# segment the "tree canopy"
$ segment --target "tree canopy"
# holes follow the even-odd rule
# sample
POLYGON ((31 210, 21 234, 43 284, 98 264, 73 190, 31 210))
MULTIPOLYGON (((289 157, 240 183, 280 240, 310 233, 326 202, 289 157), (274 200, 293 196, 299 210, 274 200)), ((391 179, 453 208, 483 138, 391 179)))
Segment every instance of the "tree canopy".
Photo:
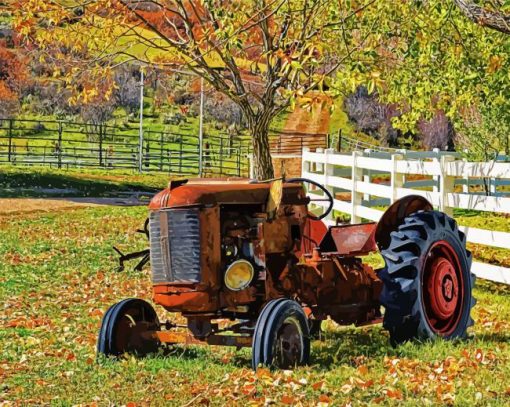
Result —
MULTIPOLYGON (((292 0, 220 1, 156 0, 140 1, 130 0, 56 1, 31 0, 20 4, 14 25, 30 45, 40 51, 40 59, 53 68, 53 76, 62 78, 74 92, 73 102, 95 103, 97 98, 107 98, 114 94, 111 68, 132 61, 165 69, 185 69, 205 79, 210 86, 230 98, 240 109, 252 135, 256 178, 271 178, 273 174, 269 151, 268 131, 272 119, 280 112, 297 102, 311 104, 310 90, 326 91, 334 96, 345 97, 363 84, 370 93, 376 91, 382 101, 393 105, 399 112, 393 116, 394 125, 405 131, 414 130, 421 121, 430 119, 435 112, 443 112, 457 129, 468 129, 464 133, 468 139, 474 136, 473 123, 487 121, 497 111, 499 120, 510 123, 508 98, 510 82, 507 70, 509 43, 505 31, 505 15, 487 5, 461 0, 442 0, 385 2, 374 0, 356 1, 292 0), (501 30, 487 30, 484 26, 501 30)), ((501 130, 495 135, 495 146, 508 148, 508 136, 501 130)))
MULTIPOLYGON (((455 3, 436 0, 418 2, 410 1, 388 2, 375 2, 358 21, 361 31, 346 29, 344 34, 348 39, 366 36, 365 46, 355 55, 350 70, 338 71, 335 82, 338 92, 348 92, 360 84, 368 85, 369 90, 377 89, 380 96, 385 102, 398 104, 402 114, 393 119, 399 127, 405 130, 414 130, 421 119, 428 119, 437 111, 444 111, 459 130, 464 129, 467 121, 472 126, 474 109, 477 117, 484 117, 488 111, 498 111, 499 120, 510 122, 509 109, 510 80, 507 69, 510 42, 507 36, 474 24, 465 17, 455 3)), ((502 132, 498 135, 500 148, 507 148, 508 134, 502 132)))
MULTIPOLYGON (((100 79, 103 84, 114 66, 131 60, 170 69, 183 67, 205 79, 213 88, 227 96, 240 107, 253 137, 253 147, 255 159, 255 175, 259 178, 272 178, 273 171, 269 153, 268 131, 271 120, 281 111, 312 89, 322 89, 325 79, 346 60, 353 51, 349 49, 331 51, 336 27, 351 19, 356 19, 366 6, 349 1, 296 0, 216 1, 212 0, 194 1, 177 0, 157 1, 104 0, 80 2, 32 0, 23 3, 16 19, 16 27, 30 43, 46 51, 42 57, 55 67, 54 76, 64 76, 69 84, 77 90, 75 101, 87 102, 98 96, 97 86, 93 86, 93 79, 100 79)), ((106 88, 102 93, 108 95, 106 88)))

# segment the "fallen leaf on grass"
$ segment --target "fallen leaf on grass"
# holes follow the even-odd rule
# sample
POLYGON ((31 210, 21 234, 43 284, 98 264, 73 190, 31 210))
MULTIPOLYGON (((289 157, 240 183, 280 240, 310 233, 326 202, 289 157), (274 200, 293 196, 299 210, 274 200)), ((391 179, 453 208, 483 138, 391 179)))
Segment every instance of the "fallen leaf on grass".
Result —
POLYGON ((259 378, 267 377, 271 377, 271 372, 266 368, 258 368, 256 372, 256 377, 259 378))
POLYGON ((475 360, 479 362, 480 363, 482 362, 484 357, 483 353, 481 349, 477 349, 476 353, 475 354, 475 360))
POLYGON ((93 309, 93 310, 89 312, 89 316, 95 317, 93 316, 102 317, 104 312, 99 309, 93 309))
POLYGON ((354 386, 349 384, 344 384, 340 389, 341 392, 345 394, 347 394, 349 393, 353 390, 354 386))
POLYGON ((320 381, 315 383, 312 385, 313 390, 318 391, 318 390, 322 390, 324 386, 324 381, 320 381))
POLYGON ((360 365, 357 369, 358 372, 362 375, 367 375, 368 373, 368 367, 365 365, 360 365))
POLYGON ((402 400, 403 398, 402 392, 401 391, 397 389, 393 389, 389 388, 390 389, 384 389, 383 392, 386 396, 393 399, 402 400))
POLYGON ((245 385, 241 388, 241 392, 245 395, 250 395, 254 393, 256 389, 256 386, 252 384, 247 384, 249 385, 245 385))

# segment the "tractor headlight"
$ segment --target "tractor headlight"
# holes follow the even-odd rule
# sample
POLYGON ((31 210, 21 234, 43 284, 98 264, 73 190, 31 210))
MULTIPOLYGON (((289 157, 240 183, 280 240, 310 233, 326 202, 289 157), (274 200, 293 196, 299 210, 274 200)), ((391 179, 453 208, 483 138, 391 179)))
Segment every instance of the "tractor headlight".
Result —
POLYGON ((252 264, 248 261, 244 260, 238 260, 229 265, 225 273, 224 280, 226 287, 233 291, 237 291, 241 290, 245 288, 250 284, 253 279, 254 275, 254 268, 252 264))

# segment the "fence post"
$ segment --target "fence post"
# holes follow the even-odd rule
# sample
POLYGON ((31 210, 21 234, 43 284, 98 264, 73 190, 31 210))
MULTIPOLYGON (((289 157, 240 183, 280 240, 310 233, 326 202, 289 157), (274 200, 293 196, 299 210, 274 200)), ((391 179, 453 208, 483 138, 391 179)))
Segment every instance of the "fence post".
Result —
POLYGON ((161 172, 163 169, 163 132, 161 132, 160 139, 160 163, 159 168, 161 172))
POLYGON ((357 160, 360 155, 360 151, 352 151, 352 173, 351 202, 351 217, 350 224, 361 223, 361 218, 357 214, 357 206, 362 204, 362 195, 356 191, 356 183, 362 179, 363 173, 363 169, 357 167, 357 160))
POLYGON ((342 129, 339 129, 338 132, 338 151, 341 152, 342 150, 342 129))
POLYGON ((103 141, 102 136, 102 126, 100 123, 99 128, 99 166, 102 167, 103 165, 103 158, 102 145, 103 141))
POLYGON ((241 175, 241 156, 242 150, 241 152, 241 147, 239 144, 239 146, 237 149, 237 164, 236 162, 237 168, 237 174, 239 178, 241 175))
MULTIPOLYGON (((468 194, 469 194, 469 190, 470 180, 468 172, 466 171, 464 174, 464 176, 463 193, 468 194)), ((467 163, 468 161, 465 157, 462 162, 467 163)))
MULTIPOLYGON (((433 192, 437 193, 440 192, 441 175, 434 175, 433 177, 434 183, 433 188, 433 192)), ((431 151, 434 153, 433 156, 433 161, 438 163, 441 169, 441 162, 442 164, 441 158, 439 155, 439 151, 441 151, 437 148, 435 148, 431 151)))
POLYGON ((13 119, 9 119, 9 126, 8 135, 9 139, 8 146, 8 160, 10 163, 12 159, 11 154, 12 156, 12 139, 13 123, 13 119))
MULTIPOLYGON (((407 149, 400 149, 398 150, 394 150, 403 155, 402 156, 401 159, 406 159, 407 157, 408 152, 407 149)), ((406 184, 407 180, 407 174, 402 174, 403 187, 406 184)))
POLYGON ((62 127, 62 123, 60 120, 58 123, 58 152, 57 150, 58 158, 58 168, 61 169, 62 165, 62 134, 63 130, 62 127))
MULTIPOLYGON (((203 156, 203 144, 202 145, 197 145, 197 149, 198 167, 198 176, 199 178, 203 178, 204 176, 203 165, 204 167, 203 156)), ((202 144, 203 142, 203 140, 202 139, 202 144)))
MULTIPOLYGON (((313 170, 316 172, 324 172, 324 164, 322 163, 314 162, 314 166, 313 170)), ((315 151, 317 153, 324 153, 324 149, 322 148, 316 148, 315 151)))
POLYGON ((253 180, 255 178, 254 171, 255 173, 254 164, 254 156, 253 152, 248 155, 249 165, 249 178, 253 180))
POLYGON ((306 160, 305 161, 304 155, 305 157, 305 153, 309 152, 311 150, 307 147, 306 146, 303 150, 302 161, 301 176, 305 177, 304 173, 309 172, 310 172, 310 162, 306 160))
POLYGON ((223 138, 220 134, 220 145, 219 156, 220 166, 219 175, 221 176, 223 173, 223 138))
POLYGON ((146 147, 145 157, 144 164, 147 169, 150 170, 150 160, 151 162, 150 153, 150 133, 149 136, 145 139, 146 147))
POLYGON ((182 164, 183 146, 183 138, 181 134, 180 139, 179 156, 179 172, 181 175, 182 171, 182 164))
MULTIPOLYGON (((371 170, 369 169, 363 171, 363 182, 368 183, 372 182, 371 181, 371 170)), ((370 206, 370 194, 368 193, 364 193, 363 196, 363 200, 368 204, 366 205, 370 206)), ((371 155, 372 150, 370 149, 366 149, 362 152, 364 156, 370 157, 371 155)))
POLYGON ((440 188, 440 210, 450 216, 453 216, 453 208, 448 206, 448 194, 454 192, 454 182, 455 178, 447 174, 447 163, 455 161, 455 157, 450 155, 444 155, 440 157, 440 169, 441 173, 439 190, 440 188))
POLYGON ((392 205, 398 198, 398 188, 402 188, 404 184, 404 175, 398 172, 398 161, 403 159, 403 154, 391 154, 391 189, 392 193, 390 201, 392 205))
MULTIPOLYGON (((334 154, 334 149, 332 148, 327 148, 324 152, 325 161, 324 168, 324 187, 330 192, 334 199, 335 196, 334 187, 330 186, 329 183, 329 177, 334 175, 334 166, 329 163, 330 159, 330 155, 334 154)), ((328 216, 328 219, 334 219, 333 212, 332 210, 328 216)))
POLYGON ((497 192, 497 179, 495 178, 489 178, 489 195, 492 196, 496 196, 497 192))

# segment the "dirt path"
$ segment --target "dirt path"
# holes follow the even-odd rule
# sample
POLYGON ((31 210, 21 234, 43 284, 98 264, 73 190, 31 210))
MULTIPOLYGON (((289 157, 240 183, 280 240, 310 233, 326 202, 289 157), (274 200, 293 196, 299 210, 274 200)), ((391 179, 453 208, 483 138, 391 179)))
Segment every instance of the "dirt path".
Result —
POLYGON ((329 131, 331 99, 323 95, 317 95, 312 93, 310 97, 314 98, 311 110, 300 106, 303 102, 297 104, 294 110, 289 115, 282 129, 283 133, 281 137, 272 140, 272 147, 273 152, 297 154, 301 152, 301 147, 308 147, 314 150, 319 147, 323 148, 327 148, 327 140, 326 135, 329 131))
POLYGON ((144 200, 139 200, 134 197, 126 198, 74 198, 70 197, 68 198, 54 198, 50 199, 42 198, 8 198, 0 199, 0 216, 6 216, 22 214, 52 212, 72 209, 76 209, 106 205, 111 206, 145 206, 148 202, 144 200))
POLYGON ((331 104, 331 100, 325 96, 312 93, 310 96, 316 98, 313 104, 313 108, 310 110, 303 108, 298 104, 288 117, 283 129, 287 133, 301 133, 313 135, 322 134, 327 134, 329 130, 330 114, 329 108, 331 104))

